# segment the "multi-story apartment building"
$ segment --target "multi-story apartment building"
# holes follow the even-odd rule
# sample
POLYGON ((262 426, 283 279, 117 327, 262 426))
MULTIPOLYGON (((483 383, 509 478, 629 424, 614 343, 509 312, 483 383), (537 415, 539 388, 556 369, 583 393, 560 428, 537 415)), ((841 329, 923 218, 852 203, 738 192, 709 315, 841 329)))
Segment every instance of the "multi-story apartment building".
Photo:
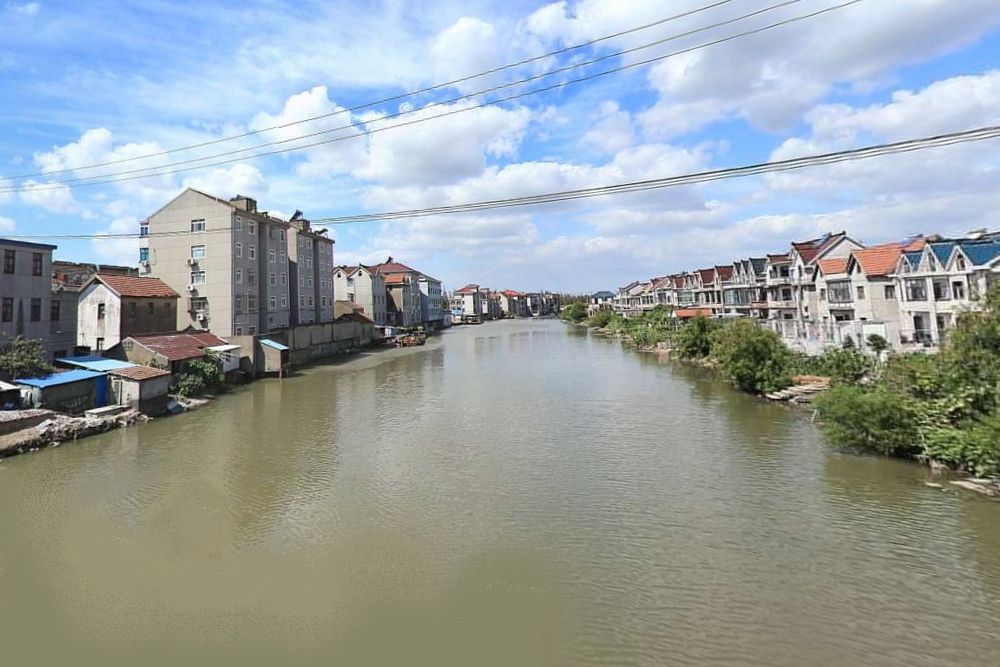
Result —
POLYGON ((296 211, 289 222, 287 231, 289 299, 291 304, 290 325, 329 322, 334 321, 334 285, 333 270, 334 256, 334 240, 328 237, 326 229, 313 230, 310 221, 303 218, 301 212, 296 211))
POLYGON ((1000 279, 1000 241, 992 237, 974 237, 966 239, 931 241, 918 250, 908 246, 898 260, 893 276, 900 313, 900 335, 902 345, 930 346, 939 344, 959 313, 977 308, 986 291, 1000 279))
POLYGON ((67 290, 58 285, 54 287, 52 279, 52 256, 55 246, 4 239, 0 239, 0 255, 3 263, 0 269, 0 347, 17 336, 41 340, 49 357, 56 358, 71 355, 75 344, 76 329, 75 290, 67 290))
POLYGON ((374 269, 363 265, 357 266, 338 266, 333 272, 334 292, 340 299, 360 305, 367 316, 380 326, 385 326, 389 324, 387 312, 387 297, 385 285, 385 276, 374 269))
POLYGON ((258 334, 288 327, 291 321, 288 250, 289 223, 258 210, 255 199, 241 196, 226 200, 189 188, 148 218, 140 232, 147 240, 148 245, 140 254, 144 273, 160 279, 186 298, 186 303, 177 309, 176 329, 195 328, 209 330, 220 336, 258 334))
POLYGON ((420 318, 425 327, 436 329, 443 327, 443 294, 442 285, 440 281, 421 273, 418 279, 418 285, 420 293, 420 318))

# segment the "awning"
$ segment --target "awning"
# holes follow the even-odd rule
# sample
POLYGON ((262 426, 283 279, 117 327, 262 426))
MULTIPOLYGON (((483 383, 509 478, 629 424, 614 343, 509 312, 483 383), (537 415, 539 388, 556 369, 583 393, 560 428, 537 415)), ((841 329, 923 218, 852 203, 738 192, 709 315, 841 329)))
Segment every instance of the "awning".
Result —
POLYGON ((268 339, 260 339, 261 344, 272 348, 281 351, 286 351, 290 349, 289 347, 275 341, 268 339))

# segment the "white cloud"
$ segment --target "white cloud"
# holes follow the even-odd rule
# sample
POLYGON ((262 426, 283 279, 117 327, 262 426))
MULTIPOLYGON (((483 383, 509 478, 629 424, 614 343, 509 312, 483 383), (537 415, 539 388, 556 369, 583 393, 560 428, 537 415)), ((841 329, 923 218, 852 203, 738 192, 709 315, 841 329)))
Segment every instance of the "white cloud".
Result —
POLYGON ((21 185, 20 196, 21 200, 29 204, 43 208, 50 212, 67 214, 79 212, 80 208, 75 200, 72 192, 67 185, 51 181, 45 182, 38 182, 34 180, 27 180, 21 185))
MULTIPOLYGON (((456 80, 478 72, 487 71, 507 62, 511 54, 510 44, 501 43, 494 25, 481 19, 470 17, 462 17, 437 34, 430 42, 429 57, 435 81, 440 82, 456 80)), ((456 84, 453 86, 463 93, 475 92, 499 84, 504 78, 502 73, 496 73, 456 84)))
POLYGON ((8 7, 11 11, 28 16, 33 16, 37 14, 41 7, 39 3, 35 2, 29 2, 24 4, 12 3, 8 4, 8 7))
POLYGON ((0 232, 6 232, 8 233, 14 231, 15 227, 15 223, 13 219, 0 215, 0 232))
POLYGON ((633 128, 631 114, 627 111, 620 108, 617 102, 608 100, 604 102, 593 116, 590 128, 582 137, 582 142, 595 148, 604 153, 613 153, 631 146, 635 143, 635 134, 633 128))
MULTIPOLYGON (((96 238, 91 240, 91 247, 95 257, 104 263, 131 266, 135 266, 138 261, 138 255, 140 244, 140 240, 136 238, 96 238)), ((111 234, 133 234, 137 232, 139 225, 138 217, 123 217, 112 220, 108 227, 97 234, 105 236, 111 234)))
POLYGON ((14 191, 14 187, 12 181, 6 179, 0 178, 0 203, 6 203, 12 198, 12 194, 14 191))
POLYGON ((215 195, 226 198, 241 194, 258 198, 269 190, 268 182, 258 168, 252 165, 244 163, 238 163, 229 166, 196 173, 184 179, 182 188, 190 187, 215 195))

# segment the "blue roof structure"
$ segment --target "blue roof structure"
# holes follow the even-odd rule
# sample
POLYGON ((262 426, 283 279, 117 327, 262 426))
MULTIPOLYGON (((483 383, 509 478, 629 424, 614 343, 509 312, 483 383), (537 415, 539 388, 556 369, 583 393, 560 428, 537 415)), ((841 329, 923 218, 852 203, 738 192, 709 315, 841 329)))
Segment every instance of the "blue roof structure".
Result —
POLYGON ((609 291, 598 291, 591 296, 594 298, 614 298, 615 294, 609 291))
POLYGON ((15 379, 15 384, 41 388, 69 384, 76 382, 103 377, 104 373, 81 369, 52 374, 46 377, 15 379))
POLYGON ((977 266, 988 264, 1000 255, 1000 242, 991 241, 989 242, 979 242, 963 243, 959 245, 972 263, 977 266))
POLYGON ((909 252, 904 252, 903 255, 911 265, 915 267, 918 266, 922 255, 922 251, 913 251, 909 252))
POLYGON ((272 340, 268 339, 260 339, 260 343, 267 346, 280 351, 286 351, 290 349, 289 347, 272 340))
POLYGON ((942 265, 946 265, 956 244, 952 242, 945 243, 936 243, 930 244, 930 248, 942 265))
POLYGON ((99 372, 103 372, 136 366, 136 364, 113 359, 109 359, 94 355, 81 355, 83 356, 65 357, 57 360, 58 363, 71 365, 80 368, 99 372))

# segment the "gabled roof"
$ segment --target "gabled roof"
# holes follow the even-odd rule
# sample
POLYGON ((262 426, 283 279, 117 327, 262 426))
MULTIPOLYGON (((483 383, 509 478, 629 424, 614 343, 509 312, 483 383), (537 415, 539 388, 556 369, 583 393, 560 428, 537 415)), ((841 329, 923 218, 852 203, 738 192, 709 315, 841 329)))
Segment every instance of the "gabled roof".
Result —
POLYGON ((370 319, 363 314, 355 311, 355 312, 346 313, 337 318, 338 321, 351 321, 366 324, 374 324, 374 321, 370 319))
POLYGON ((129 337, 135 342, 161 355, 171 361, 179 361, 204 356, 204 348, 219 345, 227 345, 226 341, 208 332, 187 332, 181 333, 154 335, 137 335, 129 337))
POLYGON ((378 264, 372 266, 373 269, 381 273, 386 274, 409 273, 418 273, 420 272, 401 263, 395 262, 387 262, 378 264))
POLYGON ((896 266, 902 253, 902 247, 900 243, 889 243, 856 250, 851 255, 861 268, 865 275, 869 277, 880 276, 885 276, 891 273, 896 266))
POLYGON ((615 294, 609 291, 600 291, 593 294, 591 298, 605 299, 614 298, 615 294))
POLYGON ((818 262, 819 269, 822 274, 827 276, 831 275, 842 274, 846 272, 848 262, 848 258, 833 258, 831 259, 820 259, 818 262))
POLYGON ((95 274, 88 285, 93 282, 99 282, 104 284, 113 292, 120 297, 141 298, 179 298, 179 294, 158 278, 133 276, 95 274))
POLYGON ((455 291, 455 293, 460 294, 465 294, 474 293, 479 291, 479 286, 475 284, 469 284, 455 291))
POLYGON ((405 273, 396 273, 385 275, 384 281, 387 286, 394 285, 401 285, 407 283, 407 277, 405 273))
POLYGON ((996 241, 975 241, 959 243, 959 246, 972 263, 977 266, 989 264, 1000 257, 1000 242, 996 241))
POLYGON ((728 280, 732 278, 734 271, 734 267, 731 265, 727 266, 719 266, 715 267, 715 270, 721 280, 728 280))
POLYGON ((119 376, 138 381, 143 381, 171 375, 170 371, 143 365, 132 365, 128 367, 116 369, 109 372, 112 375, 119 376))
POLYGON ((953 242, 947 242, 943 243, 935 243, 929 244, 930 250, 942 266, 946 265, 956 244, 953 242))
POLYGON ((701 269, 697 271, 701 278, 702 284, 710 283, 714 282, 716 272, 714 268, 708 269, 701 269))
POLYGON ((771 264, 784 263, 790 262, 791 258, 789 254, 785 253, 786 254, 766 254, 766 261, 771 264))
POLYGON ((767 258, 762 257, 758 258, 753 258, 753 257, 749 259, 750 264, 753 269, 755 273, 763 273, 766 267, 767 258))

